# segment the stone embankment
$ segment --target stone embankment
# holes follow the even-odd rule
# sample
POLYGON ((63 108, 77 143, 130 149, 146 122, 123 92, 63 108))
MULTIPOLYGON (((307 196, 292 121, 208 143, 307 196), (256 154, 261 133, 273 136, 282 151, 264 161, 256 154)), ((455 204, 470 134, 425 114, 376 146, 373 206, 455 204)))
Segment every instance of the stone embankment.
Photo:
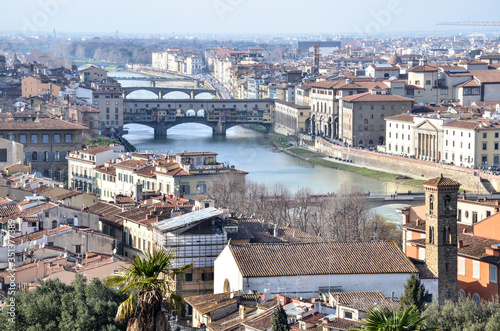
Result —
POLYGON ((455 180, 462 184, 461 189, 471 192, 482 194, 490 194, 494 191, 500 191, 500 176, 495 176, 478 170, 442 164, 409 158, 379 153, 377 152, 341 146, 329 142, 323 139, 317 138, 314 146, 316 150, 326 155, 343 159, 353 160, 353 165, 362 167, 383 169, 387 172, 408 176, 418 179, 426 179, 433 178, 442 174, 455 180))

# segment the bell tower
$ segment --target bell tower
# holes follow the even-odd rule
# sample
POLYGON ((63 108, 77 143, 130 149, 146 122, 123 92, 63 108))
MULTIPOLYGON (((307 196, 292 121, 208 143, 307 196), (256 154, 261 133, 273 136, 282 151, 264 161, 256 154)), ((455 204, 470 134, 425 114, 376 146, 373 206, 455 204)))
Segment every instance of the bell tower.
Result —
POLYGON ((426 246, 425 255, 426 263, 431 270, 438 275, 438 298, 439 304, 444 304, 446 300, 457 301, 457 206, 458 190, 461 184, 449 178, 446 178, 442 176, 428 180, 423 183, 425 190, 426 224, 426 246))

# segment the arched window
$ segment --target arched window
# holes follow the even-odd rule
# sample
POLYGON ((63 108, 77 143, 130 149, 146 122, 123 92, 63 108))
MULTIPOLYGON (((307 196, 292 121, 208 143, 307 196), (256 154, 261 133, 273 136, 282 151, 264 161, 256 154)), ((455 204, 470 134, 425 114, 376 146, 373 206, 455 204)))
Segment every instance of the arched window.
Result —
POLYGON ((433 215, 431 214, 433 214, 434 204, 434 199, 433 195, 430 195, 429 200, 429 214, 433 215))
POLYGON ((224 284, 224 290, 223 288, 224 293, 232 292, 231 291, 230 283, 228 279, 225 279, 224 284))
POLYGON ((430 244, 434 244, 434 227, 430 226, 432 227, 429 227, 429 242, 430 244))
POLYGON ((478 306, 480 305, 481 299, 478 293, 474 293, 472 297, 472 299, 476 304, 478 306))
POLYGON ((459 299, 460 298, 464 299, 466 298, 466 294, 464 290, 462 289, 461 288, 458 292, 459 299))
POLYGON ((446 211, 450 211, 452 210, 451 203, 451 198, 448 194, 446 197, 445 195, 444 202, 444 210, 446 211))
POLYGON ((57 227, 57 221, 55 220, 53 221, 52 222, 52 229, 58 228, 57 227))

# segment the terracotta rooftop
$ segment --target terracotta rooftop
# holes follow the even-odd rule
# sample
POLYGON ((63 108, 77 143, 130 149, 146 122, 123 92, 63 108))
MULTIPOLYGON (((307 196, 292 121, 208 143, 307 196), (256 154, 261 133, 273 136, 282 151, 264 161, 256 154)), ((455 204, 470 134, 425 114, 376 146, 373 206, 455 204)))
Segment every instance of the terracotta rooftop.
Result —
POLYGON ((401 114, 397 115, 384 118, 387 120, 401 121, 413 123, 414 119, 414 117, 413 115, 405 114, 401 114))
POLYGON ((335 330, 341 330, 346 331, 359 326, 360 322, 345 319, 341 318, 334 318, 327 323, 326 326, 335 330))
POLYGON ((233 298, 230 299, 231 293, 227 292, 227 293, 212 294, 208 294, 195 296, 191 296, 183 299, 201 314, 206 314, 224 307, 228 306, 232 304, 236 304, 237 302, 236 298, 234 298, 234 292, 233 294, 233 298))
POLYGON ((402 101, 413 102, 414 100, 412 99, 391 94, 373 94, 369 92, 364 92, 366 93, 357 94, 341 98, 342 100, 350 102, 389 102, 402 101))
POLYGON ((417 273, 418 271, 394 242, 321 242, 317 243, 284 243, 250 244, 239 245, 229 244, 230 249, 241 272, 244 277, 266 277, 296 275, 339 274, 367 274, 390 273, 417 273), (335 262, 329 266, 328 258, 334 258, 335 262))
POLYGON ((460 186, 461 184, 449 178, 445 177, 441 174, 441 176, 431 179, 428 180, 424 182, 423 183, 424 186, 435 186, 439 187, 450 186, 460 186))
POLYGON ((386 307, 390 309, 394 308, 399 306, 399 302, 397 302, 386 297, 379 291, 364 291, 360 292, 336 292, 332 293, 334 300, 340 305, 351 308, 367 312, 376 306, 386 307))
POLYGON ((435 67, 429 66, 427 65, 423 66, 419 65, 420 66, 411 67, 413 68, 408 69, 408 72, 436 72, 439 70, 435 67))
POLYGON ((107 147, 101 146, 94 146, 96 147, 92 147, 82 150, 77 151, 80 153, 81 153, 93 155, 96 155, 103 152, 111 151, 111 149, 107 147))
POLYGON ((66 121, 54 118, 39 118, 35 121, 6 121, 4 122, 0 121, 0 130, 21 130, 25 131, 36 130, 87 130, 88 128, 79 124, 73 123, 66 121))

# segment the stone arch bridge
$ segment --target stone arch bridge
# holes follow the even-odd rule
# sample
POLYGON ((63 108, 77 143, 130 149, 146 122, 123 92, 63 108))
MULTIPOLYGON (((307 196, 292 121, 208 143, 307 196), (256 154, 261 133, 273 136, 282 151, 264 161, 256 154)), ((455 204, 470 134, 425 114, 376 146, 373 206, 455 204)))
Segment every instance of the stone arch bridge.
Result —
POLYGON ((124 101, 127 99, 128 95, 134 92, 139 91, 149 91, 157 95, 158 99, 163 99, 164 96, 171 92, 182 92, 188 95, 190 99, 194 99, 198 95, 202 93, 211 93, 214 97, 217 96, 217 91, 208 89, 198 88, 190 88, 168 87, 157 87, 153 86, 151 87, 126 87, 122 88, 124 101))
POLYGON ((268 99, 249 100, 223 99, 225 100, 216 99, 210 100, 188 99, 173 100, 171 99, 124 99, 124 124, 134 123, 145 125, 151 127, 155 130, 155 137, 167 136, 167 130, 177 125, 187 123, 199 123, 211 127, 214 135, 225 135, 227 130, 234 126, 246 124, 255 124, 263 127, 269 132, 272 128, 273 124, 272 122, 271 111, 272 100, 268 99))

